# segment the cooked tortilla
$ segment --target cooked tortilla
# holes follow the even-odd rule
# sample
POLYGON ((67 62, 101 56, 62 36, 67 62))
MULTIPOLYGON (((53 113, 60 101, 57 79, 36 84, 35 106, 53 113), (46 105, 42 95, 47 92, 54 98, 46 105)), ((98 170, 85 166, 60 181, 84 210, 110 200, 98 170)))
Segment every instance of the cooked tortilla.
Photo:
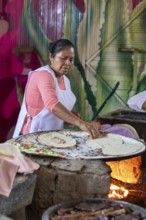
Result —
POLYGON ((131 151, 135 152, 139 151, 140 147, 140 146, 136 144, 124 143, 116 146, 114 146, 108 147, 110 146, 103 147, 103 153, 106 155, 127 155, 131 153, 131 151))
POLYGON ((44 133, 39 135, 37 140, 40 144, 56 148, 67 148, 74 147, 76 144, 76 140, 72 138, 65 135, 61 134, 57 132, 47 132, 49 133, 44 133))
POLYGON ((86 145, 94 149, 96 148, 100 148, 104 146, 109 145, 109 146, 114 144, 114 145, 118 145, 123 143, 122 137, 118 135, 108 134, 107 135, 100 138, 93 139, 89 139, 86 141, 86 145))
POLYGON ((123 141, 122 136, 119 135, 109 134, 106 136, 101 138, 93 139, 89 139, 86 141, 86 145, 91 148, 94 149, 102 149, 103 154, 108 155, 126 155, 132 152, 136 152, 137 151, 141 148, 142 144, 143 143, 128 143, 123 141))
POLYGON ((18 147, 15 145, 8 143, 1 143, 0 146, 0 155, 9 156, 18 157, 22 154, 21 153, 18 147))

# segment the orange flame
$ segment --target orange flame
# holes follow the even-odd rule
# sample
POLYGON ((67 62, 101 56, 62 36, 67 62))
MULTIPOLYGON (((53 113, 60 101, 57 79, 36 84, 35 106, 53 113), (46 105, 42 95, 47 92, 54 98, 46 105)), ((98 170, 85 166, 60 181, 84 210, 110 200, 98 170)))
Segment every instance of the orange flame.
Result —
POLYGON ((119 187, 113 184, 111 184, 110 188, 110 192, 108 196, 108 197, 112 199, 112 198, 117 199, 122 199, 127 197, 129 193, 129 192, 126 188, 122 187, 119 187))
MULTIPOLYGON (((106 162, 107 165, 110 166, 111 170, 111 177, 120 181, 127 183, 135 184, 139 182, 141 180, 142 172, 141 166, 142 164, 142 157, 140 156, 125 160, 113 161, 106 162)), ((113 185, 115 184, 111 183, 110 190, 108 197, 112 199, 120 199, 118 200, 128 197, 129 191, 125 188, 121 186, 113 185)))

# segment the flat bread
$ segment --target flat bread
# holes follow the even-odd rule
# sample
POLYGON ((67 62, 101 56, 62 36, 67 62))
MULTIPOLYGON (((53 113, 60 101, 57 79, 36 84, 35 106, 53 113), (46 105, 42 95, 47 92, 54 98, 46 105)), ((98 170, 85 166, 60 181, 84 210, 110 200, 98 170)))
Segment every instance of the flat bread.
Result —
POLYGON ((0 155, 7 156, 17 157, 21 156, 21 153, 18 147, 15 145, 8 143, 1 143, 0 146, 0 155))
POLYGON ((130 143, 124 142, 124 141, 121 136, 112 134, 108 134, 107 136, 101 138, 93 139, 89 139, 86 141, 86 145, 91 148, 94 149, 102 149, 102 153, 105 155, 126 155, 130 153, 131 153, 131 148, 133 152, 134 152, 138 151, 142 146, 143 144, 139 142, 138 144, 136 143, 130 143))
POLYGON ((94 149, 99 148, 100 148, 107 145, 109 146, 118 145, 123 143, 122 137, 118 135, 108 134, 107 135, 100 138, 93 139, 89 139, 86 141, 86 145, 94 149))
POLYGON ((129 155, 127 154, 131 153, 131 149, 132 149, 134 153, 135 152, 139 151, 140 147, 140 146, 136 144, 125 143, 118 145, 116 145, 118 146, 114 145, 111 147, 108 146, 104 147, 103 148, 103 154, 108 155, 116 155, 114 156, 119 155, 129 155))
POLYGON ((76 140, 72 138, 65 135, 61 134, 57 132, 47 132, 49 133, 44 133, 39 135, 37 139, 40 144, 43 145, 44 145, 56 148, 67 148, 74 147, 76 144, 76 140))

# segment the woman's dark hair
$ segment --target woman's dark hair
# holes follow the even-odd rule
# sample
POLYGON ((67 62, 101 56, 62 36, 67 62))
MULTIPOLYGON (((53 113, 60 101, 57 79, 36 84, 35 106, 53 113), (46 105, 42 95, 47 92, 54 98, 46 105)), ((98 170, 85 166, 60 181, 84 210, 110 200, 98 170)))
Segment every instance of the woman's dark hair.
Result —
POLYGON ((51 43, 50 44, 49 50, 53 57, 59 52, 61 51, 66 47, 73 47, 74 49, 74 46, 72 42, 70 40, 66 39, 58 39, 60 40, 55 41, 57 42, 51 43))

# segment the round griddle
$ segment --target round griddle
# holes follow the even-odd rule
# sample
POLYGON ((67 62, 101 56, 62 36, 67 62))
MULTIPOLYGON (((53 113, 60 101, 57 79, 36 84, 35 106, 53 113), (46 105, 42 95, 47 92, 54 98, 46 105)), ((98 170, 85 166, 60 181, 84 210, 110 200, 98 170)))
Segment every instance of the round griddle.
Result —
POLYGON ((102 149, 93 149, 87 146, 86 145, 86 140, 90 138, 89 133, 83 131, 63 130, 59 130, 61 131, 56 131, 73 138, 76 140, 76 144, 73 148, 60 149, 49 146, 49 142, 47 146, 41 145, 38 141, 38 136, 41 134, 45 133, 49 133, 51 131, 39 132, 33 133, 19 136, 18 138, 12 139, 11 138, 11 143, 15 144, 19 147, 21 151, 27 154, 39 156, 56 157, 64 158, 69 159, 100 159, 109 161, 110 160, 117 160, 126 159, 140 155, 146 150, 146 146, 143 142, 127 137, 119 135, 118 136, 122 137, 123 142, 127 143, 131 143, 130 153, 126 154, 126 153, 119 154, 119 152, 110 155, 103 154, 102 149), (20 147, 25 145, 30 145, 35 148, 35 150, 27 149, 22 149, 22 147, 20 147), (133 144, 137 144, 138 148, 139 149, 135 150, 132 147, 133 144), (47 152, 42 152, 42 151, 46 151, 47 152))

